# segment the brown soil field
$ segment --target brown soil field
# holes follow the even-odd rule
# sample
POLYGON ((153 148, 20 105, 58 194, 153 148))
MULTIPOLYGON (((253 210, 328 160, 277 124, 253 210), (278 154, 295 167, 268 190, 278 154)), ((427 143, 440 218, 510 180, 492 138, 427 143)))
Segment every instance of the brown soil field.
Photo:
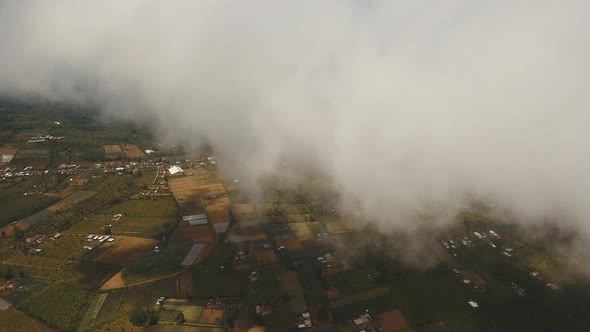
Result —
POLYGON ((387 286, 383 286, 375 288, 368 290, 362 291, 352 295, 338 298, 330 301, 330 305, 332 309, 338 308, 343 306, 357 302, 366 300, 383 295, 390 293, 390 288, 387 286))
POLYGON ((240 204, 235 204, 231 207, 231 211, 234 218, 236 222, 245 223, 252 220, 256 220, 256 210, 253 204, 249 203, 244 203, 240 204))
POLYGON ((178 227, 176 231, 172 236, 172 240, 191 240, 197 243, 214 243, 214 238, 213 233, 209 225, 199 225, 193 226, 187 225, 178 227))
POLYGON ((273 250, 254 250, 253 254, 259 264, 270 264, 275 263, 279 260, 273 250))
POLYGON ((121 288, 125 287, 125 283, 123 279, 122 278, 123 273, 125 272, 126 268, 123 268, 101 286, 100 289, 102 291, 121 288))
POLYGON ((239 204, 234 204, 232 207, 232 213, 236 216, 242 215, 245 214, 251 214, 255 213, 255 208, 253 204, 249 203, 243 203, 239 204))
POLYGON ((260 240, 267 240, 268 238, 266 234, 258 225, 253 227, 238 227, 232 228, 230 233, 227 238, 226 242, 234 243, 255 241, 260 240))
POLYGON ((29 226, 25 224, 15 223, 14 224, 10 224, 0 228, 0 236, 2 236, 9 237, 14 235, 15 230, 19 230, 23 231, 29 227, 29 226))
POLYGON ((193 287, 192 272, 188 271, 188 272, 183 274, 176 279, 177 291, 178 295, 180 296, 184 296, 191 295, 192 297, 193 291, 193 287))
POLYGON ((105 154, 106 157, 111 158, 115 158, 121 156, 122 151, 119 145, 104 145, 103 147, 105 154))
POLYGON ((205 205, 205 209, 208 216, 208 220, 212 223, 221 223, 229 221, 229 199, 225 197, 224 198, 220 198, 207 201, 205 205))
POLYGON ((221 212, 209 213, 208 214, 208 221, 214 224, 222 223, 226 223, 230 221, 229 211, 219 211, 221 212))
POLYGON ((204 308, 202 312, 201 316, 199 320, 199 323, 206 324, 213 324, 218 325, 221 323, 221 319, 223 315, 223 310, 217 309, 204 308))
POLYGON ((127 158, 145 158, 145 154, 144 153, 137 145, 131 144, 126 144, 121 146, 121 149, 127 158))
POLYGON ((193 177, 182 177, 180 178, 173 178, 168 180, 169 189, 173 195, 176 200, 180 202, 185 200, 191 197, 199 197, 198 193, 199 193, 197 188, 196 181, 193 177))
POLYGON ((400 309, 390 311, 380 314, 378 317, 379 322, 384 331, 398 332, 407 329, 409 326, 407 322, 400 309))
POLYGON ((300 241, 295 239, 280 239, 276 241, 276 245, 279 246, 283 246, 288 250, 292 251, 303 250, 304 248, 300 241))
POLYGON ((226 191, 223 185, 223 184, 218 181, 214 180, 206 180, 204 181, 198 181, 197 183, 197 187, 202 196, 213 196, 222 195, 226 194, 226 191))
POLYGON ((108 249, 95 259, 96 262, 124 266, 129 266, 131 265, 140 258, 150 253, 159 242, 155 240, 151 239, 128 237, 118 237, 115 242, 103 244, 103 246, 108 246, 108 249))
MULTIPOLYGON (((311 316, 313 321, 313 325, 317 327, 324 327, 333 326, 331 314, 329 306, 324 304, 320 304, 313 307, 312 308, 311 316)), ((390 330, 384 329, 385 332, 390 330)))
POLYGON ((193 197, 191 197, 187 198, 187 200, 179 202, 179 205, 181 213, 184 216, 190 215, 201 214, 205 212, 202 207, 199 201, 200 198, 197 196, 193 197))
POLYGON ((21 312, 13 308, 10 308, 6 310, 0 310, 0 332, 27 332, 31 331, 40 332, 49 332, 53 331, 53 330, 32 318, 21 312))
POLYGON ((1 148, 0 151, 0 156, 3 155, 11 155, 13 156, 17 154, 18 150, 17 148, 1 148))
POLYGON ((87 184, 90 179, 90 176, 88 175, 79 175, 75 180, 75 184, 79 186, 81 186, 87 184))

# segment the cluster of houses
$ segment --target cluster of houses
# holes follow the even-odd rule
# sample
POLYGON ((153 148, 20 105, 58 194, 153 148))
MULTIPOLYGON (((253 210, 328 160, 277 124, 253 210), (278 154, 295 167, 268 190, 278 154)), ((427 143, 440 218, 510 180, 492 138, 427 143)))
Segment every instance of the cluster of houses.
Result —
POLYGON ((62 140, 66 137, 62 136, 45 135, 41 136, 33 136, 26 142, 29 143, 43 143, 48 141, 57 140, 62 140))
POLYGON ((33 166, 27 166, 20 170, 16 168, 12 168, 8 167, 0 170, 0 177, 3 179, 18 177, 23 177, 48 174, 50 170, 40 169, 34 169, 33 166))
POLYGON ((542 277, 538 271, 534 271, 530 273, 530 276, 537 280, 547 287, 554 290, 558 290, 560 288, 558 285, 546 278, 542 277))

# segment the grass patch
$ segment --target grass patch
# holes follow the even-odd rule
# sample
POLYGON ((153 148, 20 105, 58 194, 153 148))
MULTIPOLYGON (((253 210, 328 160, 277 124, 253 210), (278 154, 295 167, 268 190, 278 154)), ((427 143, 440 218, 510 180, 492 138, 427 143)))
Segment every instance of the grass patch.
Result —
POLYGON ((79 326, 77 331, 89 331, 94 324, 95 320, 99 313, 109 293, 102 293, 95 296, 79 326))

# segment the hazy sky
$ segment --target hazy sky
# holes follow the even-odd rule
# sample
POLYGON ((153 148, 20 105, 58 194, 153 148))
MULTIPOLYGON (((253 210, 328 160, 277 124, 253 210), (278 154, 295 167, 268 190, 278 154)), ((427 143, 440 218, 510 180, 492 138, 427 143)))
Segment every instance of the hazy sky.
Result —
POLYGON ((440 209, 442 223, 446 212, 461 206, 464 192, 493 195, 500 204, 514 209, 524 217, 558 215, 584 232, 590 231, 590 175, 590 26, 588 1, 204 1, 0 1, 0 93, 20 96, 31 94, 60 100, 98 102, 108 114, 128 118, 154 120, 164 135, 193 139, 206 134, 219 152, 236 158, 255 175, 271 169, 284 154, 311 160, 332 175, 345 196, 359 198, 364 213, 377 219, 383 228, 408 227, 413 215, 425 209, 440 209))

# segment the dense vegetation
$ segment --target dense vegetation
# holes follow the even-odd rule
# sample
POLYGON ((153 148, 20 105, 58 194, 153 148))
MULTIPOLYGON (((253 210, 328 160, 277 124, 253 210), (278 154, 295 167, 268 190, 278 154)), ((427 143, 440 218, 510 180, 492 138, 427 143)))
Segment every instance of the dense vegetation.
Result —
POLYGON ((19 305, 19 309, 24 311, 44 322, 49 326, 53 327, 66 331, 73 331, 75 330, 85 311, 82 309, 87 307, 91 299, 91 293, 72 281, 60 281, 54 283, 43 290, 33 295, 19 305))

